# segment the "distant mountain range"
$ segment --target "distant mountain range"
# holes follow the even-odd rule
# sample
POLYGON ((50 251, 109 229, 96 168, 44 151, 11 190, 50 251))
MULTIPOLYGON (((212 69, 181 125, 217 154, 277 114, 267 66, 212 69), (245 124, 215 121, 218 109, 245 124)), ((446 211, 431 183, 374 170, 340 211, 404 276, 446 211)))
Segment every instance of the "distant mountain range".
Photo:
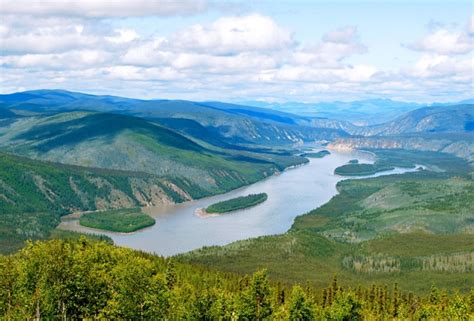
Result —
MULTIPOLYGON (((320 103, 313 106, 322 113, 338 115, 334 118, 315 117, 284 112, 261 107, 255 107, 217 102, 198 102, 175 100, 143 100, 109 96, 97 96, 59 90, 38 90, 0 96, 0 148, 31 157, 80 165, 152 172, 157 175, 163 175, 169 172, 187 174, 191 166, 181 166, 181 157, 178 162, 167 156, 183 152, 202 154, 220 153, 224 150, 244 151, 260 153, 268 146, 284 145, 321 140, 344 142, 351 141, 350 146, 357 147, 356 141, 366 147, 372 145, 380 147, 383 136, 383 146, 402 146, 406 148, 445 149, 455 143, 462 148, 462 152, 456 148, 446 149, 456 154, 471 159, 470 141, 474 128, 474 105, 469 101, 456 105, 438 104, 426 107, 410 103, 403 103, 390 100, 369 100, 353 102, 320 103), (354 123, 352 115, 377 117, 378 124, 361 126, 354 123), (114 160, 99 156, 102 150, 114 151, 114 160), (395 117, 385 123, 380 120, 395 117), (170 138, 174 143, 168 145, 170 138)), ((309 109, 310 105, 293 103, 288 105, 309 109)), ((192 164, 195 170, 199 162, 196 157, 192 164)), ((197 170, 192 176, 201 176, 197 170)))
POLYGON ((423 104, 412 102, 404 102, 387 99, 370 99, 361 101, 344 102, 340 101, 332 102, 306 103, 293 102, 281 103, 271 103, 255 101, 242 102, 246 105, 273 109, 301 115, 306 117, 319 118, 323 118, 347 121, 357 125, 371 125, 378 124, 390 121, 398 117, 407 112, 420 108, 430 106, 441 106, 470 104, 474 103, 473 99, 450 103, 443 103, 423 104))
POLYGON ((183 119, 188 120, 184 129, 179 124, 175 123, 177 131, 188 130, 190 126, 198 127, 203 125, 214 139, 219 139, 234 143, 265 144, 283 144, 300 142, 304 140, 310 140, 323 139, 347 136, 343 131, 325 128, 319 129, 312 125, 310 119, 292 114, 261 108, 236 105, 214 102, 204 103, 176 100, 142 100, 108 96, 97 96, 58 90, 38 90, 7 95, 0 95, 0 117, 28 116, 50 114, 60 112, 81 110, 119 113, 139 117, 157 122, 165 122, 169 124, 170 120, 183 119))
POLYGON ((346 123, 344 128, 352 137, 337 139, 331 145, 335 148, 394 148, 435 151, 440 151, 453 154, 474 162, 474 104, 461 104, 463 105, 448 106, 424 107, 407 113, 392 121, 374 126, 358 127, 346 123))

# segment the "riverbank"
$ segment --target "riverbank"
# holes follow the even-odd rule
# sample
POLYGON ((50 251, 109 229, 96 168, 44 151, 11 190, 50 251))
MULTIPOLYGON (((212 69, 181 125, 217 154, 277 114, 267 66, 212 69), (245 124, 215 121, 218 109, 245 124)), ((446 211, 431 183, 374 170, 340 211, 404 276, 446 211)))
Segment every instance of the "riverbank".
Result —
MULTIPOLYGON (((363 162, 373 162, 373 156, 368 153, 355 151, 348 153, 334 152, 324 158, 316 159, 310 159, 308 164, 283 171, 278 175, 273 175, 261 181, 224 194, 217 195, 179 204, 156 207, 143 208, 143 210, 157 221, 155 225, 135 233, 124 235, 112 232, 102 233, 111 237, 116 244, 167 256, 185 252, 205 246, 218 245, 224 245, 234 241, 272 234, 280 234, 286 232, 291 226, 295 217, 324 204, 337 194, 336 184, 344 178, 334 174, 334 169, 346 163, 350 160, 356 158, 363 162), (229 215, 208 216, 206 220, 196 214, 204 214, 198 209, 206 208, 211 204, 237 197, 262 192, 268 193, 268 200, 256 207, 236 211, 229 215)), ((87 232, 92 232, 75 222, 69 221, 62 223, 61 228, 87 232)))

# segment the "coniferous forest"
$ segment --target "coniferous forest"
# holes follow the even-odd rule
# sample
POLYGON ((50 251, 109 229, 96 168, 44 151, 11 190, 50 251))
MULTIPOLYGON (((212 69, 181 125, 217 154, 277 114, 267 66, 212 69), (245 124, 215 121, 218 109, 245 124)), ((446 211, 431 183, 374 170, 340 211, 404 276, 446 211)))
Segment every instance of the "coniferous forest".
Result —
POLYGON ((0 312, 4 320, 55 319, 92 319, 155 320, 159 319, 178 320, 350 320, 366 319, 371 320, 402 320, 406 319, 423 320, 469 320, 474 309, 474 292, 464 294, 442 291, 433 286, 430 293, 420 296, 404 291, 395 284, 380 286, 348 288, 338 283, 336 274, 331 284, 323 289, 317 290, 308 285, 272 283, 265 270, 256 271, 253 275, 238 276, 234 274, 218 272, 140 252, 81 237, 75 240, 58 240, 30 242, 23 249, 11 256, 0 256, 0 312))

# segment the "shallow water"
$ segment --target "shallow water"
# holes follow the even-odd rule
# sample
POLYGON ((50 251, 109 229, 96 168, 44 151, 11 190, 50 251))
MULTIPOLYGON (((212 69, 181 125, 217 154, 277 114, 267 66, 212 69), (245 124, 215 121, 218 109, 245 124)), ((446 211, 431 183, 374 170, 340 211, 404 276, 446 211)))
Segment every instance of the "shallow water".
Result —
MULTIPOLYGON (((235 190, 228 193, 181 204, 157 208, 150 207, 143 210, 156 219, 156 225, 131 234, 123 234, 96 230, 80 226, 77 220, 64 220, 59 228, 85 232, 105 234, 111 237, 116 244, 168 256, 189 251, 203 246, 227 244, 234 241, 265 235, 284 233, 291 227, 295 217, 303 214, 325 203, 337 194, 336 187, 337 182, 346 178, 334 174, 334 169, 346 163, 352 159, 358 159, 360 163, 372 163, 373 155, 369 153, 356 151, 344 153, 336 151, 321 159, 311 159, 309 164, 284 171, 281 175, 276 175, 246 187, 235 190), (195 213, 197 209, 206 207, 216 202, 250 194, 266 192, 268 196, 267 201, 254 207, 213 217, 198 217, 195 213)), ((415 169, 397 169, 363 177, 374 177, 382 175, 403 173, 415 169)))

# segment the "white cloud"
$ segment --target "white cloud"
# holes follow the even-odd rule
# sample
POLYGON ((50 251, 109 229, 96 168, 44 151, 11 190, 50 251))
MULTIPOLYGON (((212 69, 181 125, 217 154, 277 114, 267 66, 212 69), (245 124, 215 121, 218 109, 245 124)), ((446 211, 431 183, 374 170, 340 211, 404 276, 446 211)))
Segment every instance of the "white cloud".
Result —
POLYGON ((64 53, 54 54, 32 54, 9 56, 0 56, 0 66, 15 68, 46 69, 68 69, 77 68, 82 69, 101 64, 110 61, 112 54, 103 51, 95 50, 77 50, 64 53))
POLYGON ((115 0, 111 1, 103 0, 49 0, 45 1, 41 0, 0 0, 0 6, 3 14, 44 15, 89 17, 95 18, 114 17, 147 16, 193 15, 202 12, 207 8, 207 3, 203 0, 181 0, 177 1, 171 0, 115 0))
MULTIPOLYGON (((152 36, 142 34, 125 20, 108 18, 141 14, 136 3, 117 1, 122 4, 112 10, 101 1, 79 1, 67 8, 53 0, 40 9, 36 0, 29 9, 22 0, 14 13, 7 10, 0 21, 0 90, 58 87, 69 89, 144 97, 155 97, 193 99, 247 99, 300 100, 339 99, 342 95, 347 99, 361 95, 391 95, 406 99, 440 93, 448 95, 445 88, 464 95, 472 89, 473 71, 472 56, 468 56, 472 47, 473 18, 458 31, 448 30, 442 26, 416 43, 416 50, 422 51, 415 63, 407 63, 399 70, 387 70, 353 55, 365 54, 369 49, 362 41, 356 27, 345 27, 315 36, 315 42, 298 43, 295 35, 272 18, 258 14, 239 16, 221 17, 212 22, 196 24, 165 34, 157 30, 148 30, 152 36), (126 13, 125 7, 131 3, 136 11, 126 13)), ((157 15, 151 10, 145 15, 157 15)))
POLYGON ((62 52, 70 50, 89 48, 95 47, 102 42, 102 38, 103 26, 99 23, 89 23, 81 20, 75 19, 52 17, 37 19, 27 19, 16 16, 2 16, 0 28, 0 44, 3 54, 7 53, 12 53, 16 54, 23 53, 27 54, 36 53, 49 53, 62 52))
POLYGON ((115 30, 115 35, 111 36, 105 37, 105 40, 115 44, 122 44, 130 42, 135 40, 139 38, 138 34, 135 30, 131 29, 119 29, 115 30))
POLYGON ((413 67, 406 69, 404 73, 409 76, 420 78, 456 78, 458 81, 464 79, 464 81, 472 81, 472 76, 474 72, 474 62, 472 57, 460 58, 443 55, 434 54, 424 54, 420 58, 413 67))
POLYGON ((174 80, 174 81, 183 79, 187 76, 179 72, 172 68, 168 67, 161 67, 145 68, 133 66, 125 66, 119 65, 105 68, 101 71, 106 75, 106 77, 112 80, 116 79, 119 80, 128 80, 151 81, 160 81, 162 80, 167 81, 174 80))
POLYGON ((163 47, 167 41, 167 39, 162 37, 160 38, 152 39, 128 48, 122 57, 122 63, 143 66, 152 66, 164 63, 173 59, 174 55, 171 51, 166 51, 163 47))
POLYGON ((285 48, 293 43, 292 34, 287 30, 279 26, 271 18, 257 14, 238 17, 224 17, 217 20, 209 25, 202 25, 198 24, 174 34, 171 39, 175 46, 196 51, 209 51, 215 54, 230 54, 245 51, 277 50, 285 48))
POLYGON ((414 43, 408 45, 407 47, 414 50, 444 55, 452 55, 467 54, 474 50, 473 16, 471 16, 466 28, 463 30, 457 31, 453 31, 443 28, 439 28, 428 34, 414 43))

